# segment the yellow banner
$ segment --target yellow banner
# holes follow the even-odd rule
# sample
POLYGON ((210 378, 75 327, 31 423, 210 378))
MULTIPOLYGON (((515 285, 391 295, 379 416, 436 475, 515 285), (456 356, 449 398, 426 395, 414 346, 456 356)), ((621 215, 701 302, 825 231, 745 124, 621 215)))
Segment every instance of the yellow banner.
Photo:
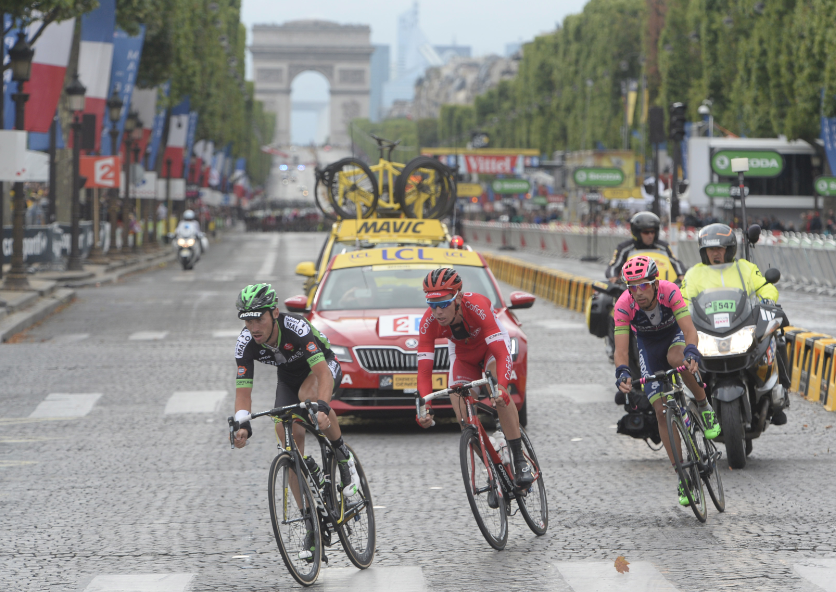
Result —
POLYGON ((484 190, 480 184, 476 183, 457 183, 457 197, 476 197, 481 196, 484 190))
POLYGON ((641 198, 641 192, 640 188, 608 188, 602 190, 602 194, 605 199, 618 199, 641 198))
POLYGON ((447 228, 438 220, 394 219, 375 219, 361 220, 347 219, 336 223, 336 233, 338 242, 352 241, 358 238, 372 242, 397 242, 407 239, 416 241, 435 242, 443 240, 447 237, 447 228))
POLYGON ((412 247, 390 247, 379 249, 369 249, 336 255, 332 269, 337 269, 377 265, 410 264, 445 266, 484 266, 477 252, 462 250, 414 246, 412 247))
POLYGON ((627 96, 627 126, 632 128, 634 116, 637 97, 637 80, 630 80, 627 96))

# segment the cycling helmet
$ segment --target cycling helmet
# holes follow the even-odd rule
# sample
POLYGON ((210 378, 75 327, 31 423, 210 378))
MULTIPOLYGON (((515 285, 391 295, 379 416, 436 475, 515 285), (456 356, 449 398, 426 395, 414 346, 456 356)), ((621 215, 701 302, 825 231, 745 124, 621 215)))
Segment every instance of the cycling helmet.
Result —
POLYGON ((628 260, 622 267, 622 280, 626 283, 649 280, 655 280, 658 276, 658 269, 656 263, 652 258, 645 256, 637 256, 628 260))
POLYGON ((456 235, 451 238, 450 243, 450 247, 456 249, 464 249, 464 240, 460 235, 456 235))
POLYGON ((641 232, 644 230, 654 230, 656 234, 656 238, 658 240, 661 223, 659 217, 655 214, 651 212, 639 212, 632 217, 630 221, 630 226, 632 235, 635 241, 640 242, 641 240, 641 232))
POLYGON ((189 209, 183 213, 183 220, 195 220, 195 214, 193 210, 189 209))
POLYGON ((459 291, 462 286, 462 281, 455 269, 449 268, 439 268, 430 272, 425 278, 423 284, 423 288, 427 298, 445 296, 453 292, 459 291))
POLYGON ((737 248, 737 239, 732 229, 727 225, 719 223, 715 223, 704 227, 700 231, 698 237, 698 244, 700 256, 703 264, 707 265, 711 264, 707 254, 707 248, 712 247, 726 247, 724 262, 729 263, 734 262, 734 258, 737 248))
POLYGON ((236 302, 236 306, 239 312, 238 317, 242 319, 259 317, 265 310, 271 310, 277 306, 277 296, 275 291, 270 284, 263 284, 257 284, 249 285, 241 291, 236 302))

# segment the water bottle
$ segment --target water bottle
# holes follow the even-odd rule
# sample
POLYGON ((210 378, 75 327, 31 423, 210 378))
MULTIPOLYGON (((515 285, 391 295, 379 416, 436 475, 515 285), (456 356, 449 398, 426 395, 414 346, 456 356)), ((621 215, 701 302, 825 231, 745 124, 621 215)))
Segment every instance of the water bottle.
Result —
POLYGON ((682 419, 684 424, 687 429, 691 429, 691 419, 688 413, 687 412, 687 408, 681 405, 680 410, 682 419))
POLYGON ((313 457, 309 456, 304 456, 303 458, 310 472, 314 482, 316 483, 319 488, 323 487, 325 483, 325 475, 320 469, 313 457))
POLYGON ((506 439, 501 429, 500 428, 490 439, 493 444, 495 449, 499 455, 502 463, 507 465, 510 461, 510 455, 509 453, 506 439))

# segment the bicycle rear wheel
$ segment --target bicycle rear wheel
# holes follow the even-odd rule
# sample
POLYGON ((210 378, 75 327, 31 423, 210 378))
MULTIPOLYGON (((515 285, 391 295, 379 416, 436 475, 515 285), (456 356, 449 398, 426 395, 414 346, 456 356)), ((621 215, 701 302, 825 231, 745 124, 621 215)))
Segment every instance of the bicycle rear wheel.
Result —
MULTIPOLYGON (((717 461, 720 457, 720 453, 712 441, 706 438, 701 422, 697 420, 693 428, 694 439, 701 458, 702 465, 700 473, 714 505, 719 512, 724 512, 725 506, 724 490, 720 472, 717 466, 717 461)), ((697 407, 692 403, 689 407, 689 413, 693 420, 699 417, 697 407)))
POLYGON ((462 473, 467 497, 475 519, 480 530, 491 547, 500 550, 504 549, 508 538, 507 518, 505 508, 505 495, 494 472, 492 464, 484 458, 477 429, 471 426, 462 431, 460 442, 460 456, 462 473))
POLYGON ((304 586, 310 586, 316 581, 321 568, 322 548, 319 520, 316 515, 316 505, 308 483, 305 478, 297 480, 294 461, 289 454, 280 454, 274 460, 270 468, 268 488, 270 513, 273 530, 280 553, 286 566, 295 580, 304 586))
POLYGON ((357 218, 359 212, 361 218, 367 218, 375 212, 379 197, 377 181, 370 169, 363 161, 353 158, 346 158, 329 165, 325 170, 325 177, 328 181, 328 196, 337 214, 343 218, 357 218))
POLYGON ((394 194, 395 198, 408 217, 413 218, 438 219, 447 214, 455 204, 456 194, 455 179, 450 168, 433 158, 424 156, 419 156, 408 163, 396 179, 394 194))
POLYGON ((337 482, 340 474, 337 460, 332 454, 331 471, 331 497, 336 507, 332 509, 338 517, 340 521, 337 531, 339 538, 348 557, 353 564, 360 569, 366 569, 371 565, 375 552, 376 533, 372 497, 366 476, 356 453, 349 447, 354 457, 355 467, 361 482, 361 494, 345 499, 337 482))
POLYGON ((330 179, 326 172, 321 170, 317 169, 314 191, 314 199, 317 206, 324 216, 327 222, 338 220, 338 216, 333 207, 328 196, 328 188, 330 185, 330 179))
POLYGON ((541 536, 546 533, 548 526, 548 510, 546 489, 541 468, 531 443, 523 427, 520 428, 524 451, 523 451, 537 478, 527 491, 517 495, 516 499, 522 515, 529 527, 536 535, 541 536))
POLYGON ((707 510, 703 485, 699 472, 698 459, 689 434, 684 425, 680 416, 674 413, 672 409, 668 408, 666 414, 668 433, 671 440, 671 446, 677 472, 681 481, 686 484, 685 489, 692 510, 700 522, 705 522, 707 518, 707 510), (677 449, 681 449, 681 454, 677 449))

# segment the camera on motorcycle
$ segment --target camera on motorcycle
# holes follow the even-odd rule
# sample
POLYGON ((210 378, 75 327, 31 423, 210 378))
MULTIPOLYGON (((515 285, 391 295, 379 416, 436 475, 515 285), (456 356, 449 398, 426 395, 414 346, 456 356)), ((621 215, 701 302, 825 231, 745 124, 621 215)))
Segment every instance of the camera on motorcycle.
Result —
POLYGON ((761 232, 761 228, 758 224, 754 224, 749 227, 747 233, 748 239, 752 245, 753 244, 757 243, 760 237, 761 232))
POLYGON ((776 268, 770 268, 765 271, 764 277, 767 282, 771 284, 776 284, 780 279, 781 275, 780 271, 776 268))

